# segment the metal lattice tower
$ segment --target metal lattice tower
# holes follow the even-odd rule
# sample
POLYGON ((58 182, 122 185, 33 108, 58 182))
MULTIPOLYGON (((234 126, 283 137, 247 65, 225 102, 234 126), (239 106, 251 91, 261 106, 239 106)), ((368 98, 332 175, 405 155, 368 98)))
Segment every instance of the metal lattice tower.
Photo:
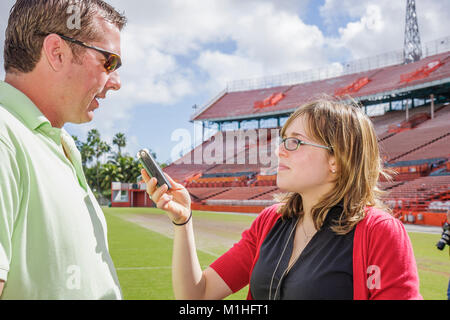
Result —
POLYGON ((404 64, 420 60, 422 55, 422 51, 419 31, 416 11, 415 0, 407 0, 406 12, 405 27, 404 50, 404 64))

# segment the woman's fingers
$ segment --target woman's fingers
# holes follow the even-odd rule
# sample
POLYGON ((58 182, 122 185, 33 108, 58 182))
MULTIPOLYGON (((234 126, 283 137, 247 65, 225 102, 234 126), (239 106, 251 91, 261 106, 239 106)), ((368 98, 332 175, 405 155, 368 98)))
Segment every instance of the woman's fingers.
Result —
POLYGON ((150 176, 148 174, 145 169, 141 169, 141 174, 145 183, 148 183, 149 179, 150 181, 150 176))
POLYGON ((143 168, 141 171, 144 182, 147 184, 147 192, 152 200, 158 208, 169 212, 172 220, 178 220, 181 218, 187 218, 189 215, 189 209, 182 203, 178 203, 181 199, 174 200, 174 197, 180 197, 180 194, 177 192, 172 194, 173 191, 178 191, 184 189, 184 186, 175 182, 171 177, 165 174, 169 182, 172 184, 173 187, 170 191, 165 183, 162 187, 157 187, 157 179, 154 177, 150 177, 146 171, 143 168))
POLYGON ((164 185, 158 188, 153 192, 151 197, 153 202, 158 203, 161 198, 165 196, 166 196, 165 200, 170 195, 166 193, 168 189, 167 185, 165 183, 164 185))
POLYGON ((150 177, 144 169, 142 169, 141 172, 143 179, 147 186, 147 192, 151 198, 153 201, 154 199, 154 194, 157 189, 157 179, 153 177, 150 177))
POLYGON ((171 204, 173 197, 172 195, 165 194, 162 195, 162 196, 157 203, 157 207, 163 210, 168 211, 172 211, 171 204))
POLYGON ((173 186, 178 189, 179 188, 184 186, 182 185, 181 185, 173 180, 168 174, 164 173, 164 174, 172 186, 173 186))

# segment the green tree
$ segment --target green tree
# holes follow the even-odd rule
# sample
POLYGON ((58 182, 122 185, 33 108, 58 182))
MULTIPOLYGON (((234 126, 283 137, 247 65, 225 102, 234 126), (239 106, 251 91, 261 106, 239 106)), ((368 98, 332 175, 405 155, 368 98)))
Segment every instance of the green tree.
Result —
MULTIPOLYGON (((98 129, 93 129, 88 132, 87 137, 85 142, 81 141, 78 137, 72 136, 81 154, 83 164, 83 168, 88 183, 93 190, 96 197, 102 197, 111 198, 111 182, 135 183, 140 175, 140 171, 143 167, 135 157, 127 156, 122 155, 122 151, 126 144, 126 136, 122 133, 116 133, 113 139, 113 144, 117 146, 118 152, 109 157, 106 163, 101 163, 101 156, 111 154, 111 148, 106 142, 102 141, 98 129)), ((150 149, 152 155, 156 160, 156 154, 150 149)))
POLYGON ((137 177, 140 176, 140 171, 142 167, 138 161, 132 157, 127 156, 125 157, 121 157, 115 160, 109 160, 107 164, 102 164, 99 171, 100 185, 102 190, 102 194, 106 197, 111 197, 111 182, 135 183, 137 181, 137 177))
POLYGON ((121 151, 126 145, 126 138, 124 134, 119 132, 118 134, 117 132, 112 141, 113 145, 116 145, 118 149, 118 151, 117 158, 120 158, 122 156, 122 152, 121 151))
POLYGON ((102 191, 102 195, 106 197, 110 197, 111 195, 111 183, 117 181, 123 181, 124 177, 123 175, 122 168, 121 168, 116 165, 112 163, 106 163, 101 165, 101 167, 99 171, 100 184, 100 188, 104 191, 102 191))
POLYGON ((118 165, 122 170, 123 175, 124 179, 124 182, 135 183, 137 179, 138 176, 140 176, 140 171, 142 167, 138 161, 138 160, 132 157, 128 156, 126 157, 122 157, 118 159, 118 165))
POLYGON ((100 195, 102 194, 102 190, 100 184, 100 179, 99 175, 100 169, 100 157, 104 154, 110 152, 111 148, 106 142, 101 140, 100 134, 97 129, 91 129, 87 135, 87 143, 93 150, 93 155, 96 159, 95 170, 95 180, 94 178, 96 188, 96 192, 100 195))
POLYGON ((94 152, 93 148, 86 142, 79 140, 77 136, 73 135, 72 136, 73 140, 74 139, 75 144, 79 151, 81 155, 83 169, 86 173, 87 163, 93 160, 94 152))
POLYGON ((99 158, 104 154, 110 152, 111 148, 106 142, 101 140, 100 135, 100 134, 97 129, 92 129, 88 132, 87 139, 87 144, 93 149, 94 155, 93 155, 96 159, 97 166, 99 163, 99 158))

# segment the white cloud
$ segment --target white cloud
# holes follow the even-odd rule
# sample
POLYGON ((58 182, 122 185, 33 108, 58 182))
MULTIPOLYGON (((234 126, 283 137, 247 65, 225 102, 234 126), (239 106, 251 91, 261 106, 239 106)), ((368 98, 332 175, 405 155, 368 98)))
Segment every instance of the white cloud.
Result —
POLYGON ((315 26, 307 25, 299 18, 295 12, 291 12, 279 10, 271 3, 261 3, 255 7, 251 14, 241 16, 236 19, 232 27, 232 32, 231 36, 236 42, 238 47, 236 54, 248 57, 261 64, 265 73, 296 71, 311 67, 314 65, 326 63, 324 56, 323 49, 324 38, 322 32, 315 26))
POLYGON ((313 68, 318 65, 323 65, 327 63, 324 46, 324 38, 321 32, 317 27, 304 24, 295 12, 280 10, 272 3, 262 2, 252 3, 252 11, 239 10, 240 13, 235 16, 225 32, 227 38, 236 43, 236 50, 231 53, 207 50, 200 53, 196 63, 209 76, 211 88, 216 88, 216 92, 224 89, 227 82, 242 79, 259 77, 267 75, 283 73, 313 68))
MULTIPOLYGON (((320 10, 321 14, 328 28, 338 28, 338 36, 326 40, 333 48, 344 48, 351 53, 350 59, 357 59, 370 57, 378 54, 396 50, 401 50, 403 46, 405 27, 406 1, 379 0, 375 2, 367 0, 327 0, 320 10)), ((450 1, 430 1, 424 2, 417 1, 416 6, 419 28, 422 44, 448 35, 450 16, 450 1)))
POLYGON ((226 83, 235 79, 243 79, 255 76, 256 75, 262 75, 262 64, 250 59, 233 54, 225 54, 218 51, 203 51, 200 55, 196 62, 199 67, 207 73, 209 80, 204 86, 208 91, 217 93, 225 88, 226 83))
POLYGON ((140 28, 134 24, 130 24, 123 32, 122 37, 123 56, 124 66, 120 71, 122 82, 122 88, 120 92, 120 99, 137 104, 147 103, 148 104, 157 103, 166 105, 175 103, 185 96, 192 92, 191 80, 192 74, 190 69, 182 66, 177 62, 176 57, 160 50, 154 44, 156 40, 151 37, 146 37, 146 34, 151 34, 148 30, 140 28))
MULTIPOLYGON (((200 91, 207 90, 209 95, 214 95, 225 88, 227 82, 243 78, 248 78, 277 73, 307 69, 327 63, 323 46, 324 38, 320 30, 315 26, 308 26, 302 22, 295 11, 305 7, 308 1, 299 1, 285 0, 281 2, 259 1, 154 1, 150 2, 134 1, 127 2, 125 13, 130 21, 122 34, 122 47, 124 66, 120 72, 123 84, 120 95, 124 100, 139 103, 156 103, 165 105, 176 104, 186 97, 200 91), (233 48, 228 53, 209 47, 215 44, 221 44, 233 48)), ((111 1, 119 10, 124 6, 123 2, 111 1)))
POLYGON ((387 36, 393 29, 399 31, 398 28, 393 28, 393 24, 389 23, 386 18, 382 13, 382 9, 376 5, 368 5, 364 14, 359 21, 348 23, 345 28, 339 28, 339 33, 340 37, 336 43, 350 50, 353 59, 360 59, 372 55, 394 50, 400 48, 400 43, 396 40, 400 37, 396 36, 391 37, 387 36), (379 46, 381 40, 387 45, 385 46, 379 46))

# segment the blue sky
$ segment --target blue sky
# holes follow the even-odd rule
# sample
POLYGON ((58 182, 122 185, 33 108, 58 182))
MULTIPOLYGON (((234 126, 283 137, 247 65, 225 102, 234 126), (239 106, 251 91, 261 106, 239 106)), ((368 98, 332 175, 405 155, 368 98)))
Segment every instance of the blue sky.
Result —
MULTIPOLYGON (((65 128, 70 133, 84 139, 88 130, 98 128, 104 140, 111 142, 113 135, 118 132, 124 132, 128 139, 127 152, 134 156, 141 146, 155 150, 159 162, 172 162, 171 153, 179 142, 171 139, 173 134, 180 130, 187 130, 194 139, 199 137, 199 127, 189 122, 194 103, 201 107, 225 88, 228 81, 266 76, 317 68, 335 63, 359 59, 402 48, 403 40, 406 0, 380 0, 376 1, 358 0, 212 0, 208 1, 194 0, 132 0, 127 1, 113 0, 107 1, 127 15, 129 23, 122 33, 122 46, 123 66, 119 71, 122 82, 122 90, 109 94, 98 109, 92 122, 80 125, 67 124, 65 128)), ((449 35, 450 1, 434 0, 417 0, 416 4, 422 44, 449 35)), ((0 52, 3 52, 4 32, 7 22, 8 12, 14 1, 2 0, 0 4, 0 52)), ((4 79, 4 71, 0 68, 0 79, 4 79)))

